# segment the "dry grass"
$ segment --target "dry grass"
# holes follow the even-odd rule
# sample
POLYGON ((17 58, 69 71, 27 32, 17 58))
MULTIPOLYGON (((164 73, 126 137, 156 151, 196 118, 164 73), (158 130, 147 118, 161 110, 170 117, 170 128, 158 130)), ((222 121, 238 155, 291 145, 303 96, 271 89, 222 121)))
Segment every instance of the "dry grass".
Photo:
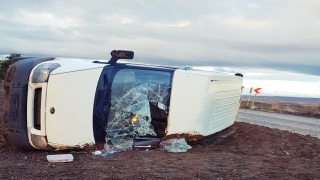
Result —
MULTIPOLYGON (((255 110, 258 110, 268 112, 274 112, 284 114, 289 114, 303 116, 320 118, 320 109, 319 104, 315 103, 295 102, 297 103, 285 102, 254 102, 255 110)), ((242 101, 241 104, 240 108, 245 109, 249 109, 251 105, 251 103, 250 102, 248 107, 247 102, 248 101, 242 101)))

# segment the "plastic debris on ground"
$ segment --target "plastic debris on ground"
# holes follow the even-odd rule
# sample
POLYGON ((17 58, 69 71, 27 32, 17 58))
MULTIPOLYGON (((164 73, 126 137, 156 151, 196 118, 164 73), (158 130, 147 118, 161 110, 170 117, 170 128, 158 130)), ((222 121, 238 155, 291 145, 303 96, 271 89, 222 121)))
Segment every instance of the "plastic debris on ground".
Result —
POLYGON ((72 162, 73 160, 74 159, 72 154, 60 154, 56 155, 47 155, 47 158, 48 162, 72 162))
POLYGON ((96 151, 95 151, 91 154, 95 155, 99 155, 103 153, 102 152, 98 150, 96 151))
POLYGON ((115 151, 113 146, 109 146, 109 144, 107 143, 105 143, 104 148, 105 149, 101 151, 103 152, 99 155, 98 156, 106 157, 107 156, 111 156, 116 152, 118 151, 115 151))
POLYGON ((97 156, 104 157, 111 156, 116 152, 112 151, 108 151, 110 152, 102 152, 101 154, 95 155, 97 156))
POLYGON ((185 139, 186 138, 176 138, 168 140, 160 142, 160 147, 164 150, 168 152, 174 152, 172 153, 183 152, 187 152, 187 150, 193 148, 189 145, 188 145, 185 139))
POLYGON ((103 151, 105 150, 101 151, 97 150, 99 151, 92 152, 92 154, 97 156, 104 157, 111 156, 117 151, 103 151))
POLYGON ((114 152, 113 147, 110 146, 106 143, 104 146, 104 149, 102 150, 97 150, 91 153, 94 155, 102 157, 111 156, 116 152, 115 150, 114 152))

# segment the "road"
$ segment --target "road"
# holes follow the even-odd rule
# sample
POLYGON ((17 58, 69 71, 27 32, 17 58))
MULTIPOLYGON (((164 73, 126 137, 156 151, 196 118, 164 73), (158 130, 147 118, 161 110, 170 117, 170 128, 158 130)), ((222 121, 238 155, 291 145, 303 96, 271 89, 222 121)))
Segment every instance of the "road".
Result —
POLYGON ((239 118, 235 121, 240 122, 244 122, 252 124, 255 124, 272 128, 275 128, 292 132, 304 135, 308 135, 320 138, 320 119, 316 118, 312 118, 281 114, 265 112, 250 110, 239 109, 239 118))

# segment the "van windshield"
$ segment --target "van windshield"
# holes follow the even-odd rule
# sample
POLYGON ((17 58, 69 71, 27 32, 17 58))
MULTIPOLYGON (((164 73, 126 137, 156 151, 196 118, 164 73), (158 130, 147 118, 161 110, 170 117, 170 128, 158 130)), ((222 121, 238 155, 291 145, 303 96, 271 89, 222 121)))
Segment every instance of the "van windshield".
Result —
POLYGON ((111 102, 108 115, 108 123, 106 129, 108 139, 107 144, 119 151, 131 149, 134 141, 135 137, 163 137, 165 133, 165 129, 167 124, 167 117, 170 97, 172 76, 172 72, 136 69, 120 69, 114 76, 111 87, 111 102))

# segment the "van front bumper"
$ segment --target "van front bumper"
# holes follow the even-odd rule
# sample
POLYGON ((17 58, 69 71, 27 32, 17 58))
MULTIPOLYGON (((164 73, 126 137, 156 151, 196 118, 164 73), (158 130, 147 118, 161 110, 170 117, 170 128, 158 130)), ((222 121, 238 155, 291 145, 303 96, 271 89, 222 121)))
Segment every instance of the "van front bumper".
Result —
POLYGON ((46 137, 35 137, 30 134, 28 138, 27 121, 27 106, 28 98, 27 100, 28 92, 28 87, 29 77, 30 73, 35 66, 41 62, 53 60, 55 58, 26 58, 16 62, 10 66, 7 72, 6 76, 4 80, 5 98, 4 102, 5 102, 4 112, 5 132, 4 136, 8 143, 19 148, 36 149, 38 148, 36 144, 43 146, 44 140, 46 140, 46 137), (30 140, 32 143, 31 145, 30 140))

